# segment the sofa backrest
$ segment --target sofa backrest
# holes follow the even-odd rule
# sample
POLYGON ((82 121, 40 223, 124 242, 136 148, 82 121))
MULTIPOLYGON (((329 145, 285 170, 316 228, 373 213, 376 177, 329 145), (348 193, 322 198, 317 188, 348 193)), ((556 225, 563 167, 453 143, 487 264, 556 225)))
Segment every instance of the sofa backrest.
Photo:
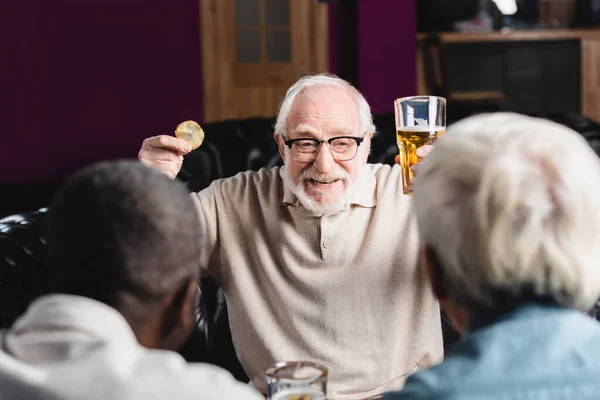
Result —
POLYGON ((45 242, 43 232, 43 222, 47 209, 44 208, 34 212, 13 215, 0 219, 0 329, 10 326, 26 309, 33 299, 41 295, 43 282, 43 255, 45 247, 45 242))

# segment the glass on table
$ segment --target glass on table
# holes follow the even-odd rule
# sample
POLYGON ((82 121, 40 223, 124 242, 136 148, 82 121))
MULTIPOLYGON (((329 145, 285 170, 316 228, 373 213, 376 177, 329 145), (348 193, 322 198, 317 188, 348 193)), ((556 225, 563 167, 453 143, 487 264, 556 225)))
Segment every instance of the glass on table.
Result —
POLYGON ((412 188, 411 181, 414 177, 411 167, 418 163, 418 157, 416 153, 418 148, 432 143, 446 131, 446 99, 441 97, 431 96, 412 96, 398 99, 394 102, 396 126, 396 134, 397 144, 399 148, 400 162, 402 171, 403 187, 403 192, 406 194, 412 193, 412 188))
POLYGON ((279 362, 266 370, 267 392, 267 398, 270 400, 326 400, 326 392, 328 371, 326 367, 318 363, 306 361, 293 361, 291 362, 279 362))

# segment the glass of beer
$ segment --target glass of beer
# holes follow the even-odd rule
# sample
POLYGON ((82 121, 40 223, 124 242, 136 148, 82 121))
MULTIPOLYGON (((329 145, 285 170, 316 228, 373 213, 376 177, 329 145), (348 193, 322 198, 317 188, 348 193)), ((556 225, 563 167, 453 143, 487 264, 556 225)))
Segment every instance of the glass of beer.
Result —
POLYGON ((267 398, 270 400, 326 400, 326 392, 328 369, 324 366, 317 363, 306 361, 294 361, 292 362, 279 362, 266 370, 267 392, 267 398))
POLYGON ((406 194, 412 193, 412 188, 411 181, 414 177, 411 167, 418 163, 418 157, 415 152, 419 147, 429 144, 433 144, 435 140, 445 132, 446 126, 446 99, 441 97, 429 96, 415 96, 402 98, 395 100, 396 139, 399 148, 400 162, 402 171, 403 187, 403 192, 406 194))

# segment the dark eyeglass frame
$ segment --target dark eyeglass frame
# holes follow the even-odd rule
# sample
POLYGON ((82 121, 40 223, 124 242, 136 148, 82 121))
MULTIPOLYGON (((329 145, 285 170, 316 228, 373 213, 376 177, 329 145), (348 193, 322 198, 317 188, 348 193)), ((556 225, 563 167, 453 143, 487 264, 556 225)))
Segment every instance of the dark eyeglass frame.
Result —
POLYGON ((315 160, 321 149, 321 144, 326 143, 328 147, 333 158, 338 161, 349 161, 355 158, 358 153, 358 149, 364 140, 364 137, 348 136, 336 136, 338 137, 333 137, 327 140, 321 140, 314 138, 304 138, 288 139, 286 140, 283 136, 284 144, 290 148, 293 158, 297 161, 301 161, 296 159, 292 146, 295 142, 304 141, 313 141, 316 145, 316 151, 314 154, 313 162, 315 160), (342 159, 336 158, 336 152, 332 151, 330 146, 333 141, 338 139, 351 139, 355 141, 357 145, 357 150, 354 155, 350 158, 346 159, 342 159))

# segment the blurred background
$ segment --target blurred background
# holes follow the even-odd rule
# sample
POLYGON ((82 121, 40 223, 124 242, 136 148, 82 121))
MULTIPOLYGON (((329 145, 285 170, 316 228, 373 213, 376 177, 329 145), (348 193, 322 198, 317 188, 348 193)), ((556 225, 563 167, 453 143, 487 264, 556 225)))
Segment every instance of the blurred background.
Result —
POLYGON ((443 95, 449 99, 449 121, 481 111, 508 110, 549 117, 590 133, 590 124, 600 122, 600 0, 128 0, 5 0, 0 14, 2 135, 0 143, 0 216, 46 206, 58 183, 75 170, 96 161, 119 158, 136 158, 143 138, 172 131, 180 121, 194 119, 205 125, 258 117, 270 122, 287 87, 304 74, 330 71, 353 83, 362 91, 378 117, 380 131, 393 131, 393 100, 399 97, 417 94, 443 95))

